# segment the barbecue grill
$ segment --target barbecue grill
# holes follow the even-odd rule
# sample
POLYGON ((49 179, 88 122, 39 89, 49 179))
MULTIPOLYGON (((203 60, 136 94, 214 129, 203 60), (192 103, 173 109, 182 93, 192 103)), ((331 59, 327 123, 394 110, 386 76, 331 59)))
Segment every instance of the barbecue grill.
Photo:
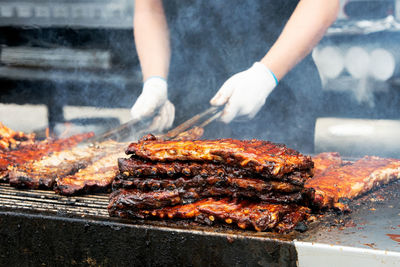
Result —
MULTIPOLYGON (((310 224, 308 228, 285 234, 239 230, 223 225, 210 227, 186 221, 140 220, 128 220, 110 217, 107 210, 108 194, 101 194, 72 197, 59 196, 52 191, 30 190, 19 190, 0 183, 0 266, 26 265, 153 266, 315 266, 363 265, 368 266, 398 266, 400 262, 400 182, 395 182, 366 195, 349 204, 353 211, 349 214, 328 213, 310 224)), ((126 58, 126 49, 132 49, 132 18, 131 1, 70 1, 59 0, 50 7, 46 1, 5 1, 0 8, 0 29, 6 37, 13 31, 14 41, 0 39, 1 43, 11 47, 2 49, 0 78, 4 87, 1 102, 30 103, 44 103, 48 105, 50 126, 62 120, 62 105, 84 105, 130 107, 133 93, 126 89, 140 86, 141 76, 135 71, 138 65, 137 58, 126 58), (27 43, 22 40, 32 38, 38 32, 48 34, 48 39, 38 43, 27 43), (50 36, 58 34, 67 37, 53 47, 47 42, 55 40, 50 36), (74 71, 76 54, 81 55, 83 67, 74 71), (91 89, 86 92, 86 98, 81 97, 82 87, 91 89), (121 37, 119 42, 106 43, 114 37, 121 37), (118 95, 119 103, 109 103, 114 96, 118 95), (51 61, 54 55, 65 57, 51 61), (88 37, 85 44, 79 36, 88 37), (107 90, 99 97, 99 89, 107 90), (90 54, 94 51, 100 55, 95 57, 90 54), (101 59, 101 67, 95 67, 101 59), (44 63, 41 57, 47 59, 44 63)), ((354 109, 338 110, 334 115, 348 116, 354 109)), ((374 110, 373 118, 380 117, 387 105, 382 105, 379 114, 374 110)), ((389 119, 398 119, 398 112, 394 111, 389 119)), ((330 104, 335 97, 329 96, 326 101, 330 104)), ((337 33, 337 29, 333 29, 332 34, 337 33)))
POLYGON ((155 220, 127 220, 109 217, 107 211, 108 195, 103 194, 74 197, 66 197, 58 195, 51 191, 29 190, 18 190, 5 185, 0 186, 0 227, 1 239, 0 265, 24 265, 29 264, 62 265, 116 265, 153 266, 185 265, 202 266, 236 266, 240 265, 253 266, 308 266, 313 265, 336 266, 343 264, 350 266, 365 264, 369 266, 377 266, 382 263, 388 266, 397 266, 400 261, 400 206, 400 182, 395 182, 363 197, 351 203, 353 212, 349 214, 328 214, 311 224, 308 230, 303 233, 278 234, 265 232, 242 231, 223 226, 209 227, 183 221, 176 222, 155 220))

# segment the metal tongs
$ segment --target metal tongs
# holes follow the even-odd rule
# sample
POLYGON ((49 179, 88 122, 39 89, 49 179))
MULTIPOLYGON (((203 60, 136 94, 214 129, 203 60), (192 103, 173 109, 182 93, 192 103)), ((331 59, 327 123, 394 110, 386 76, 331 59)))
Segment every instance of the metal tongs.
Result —
POLYGON ((190 128, 195 127, 200 127, 202 128, 221 116, 222 112, 222 107, 215 107, 213 106, 202 112, 194 116, 166 133, 158 136, 161 139, 165 140, 169 140, 173 139, 190 128))
POLYGON ((146 129, 148 129, 152 122, 152 118, 141 120, 131 120, 127 122, 122 124, 118 127, 110 130, 100 135, 91 138, 86 141, 88 142, 95 143, 100 142, 111 139, 118 141, 124 140, 130 137, 139 138, 145 133, 146 129))
MULTIPOLYGON (((94 143, 104 141, 109 139, 113 139, 117 141, 125 140, 128 138, 132 140, 139 139, 142 135, 146 134, 152 122, 153 118, 149 118, 144 120, 131 120, 125 123, 114 129, 108 131, 98 136, 88 139, 87 142, 94 143)), ((181 124, 175 128, 164 134, 158 135, 158 137, 165 140, 169 140, 174 138, 185 131, 195 126, 203 128, 204 127, 216 119, 221 115, 222 111, 222 107, 211 107, 206 110, 194 116, 188 120, 181 124)))

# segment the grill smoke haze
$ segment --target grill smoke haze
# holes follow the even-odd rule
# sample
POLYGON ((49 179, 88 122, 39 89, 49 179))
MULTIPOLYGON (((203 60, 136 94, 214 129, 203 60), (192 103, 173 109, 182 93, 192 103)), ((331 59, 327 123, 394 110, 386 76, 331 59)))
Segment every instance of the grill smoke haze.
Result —
MULTIPOLYGON (((1 103, 54 104, 103 108, 130 108, 141 92, 142 80, 132 32, 132 1, 117 1, 103 9, 100 3, 78 1, 65 4, 73 23, 63 22, 52 16, 52 8, 62 9, 63 2, 38 1, 33 4, 28 1, 4 1, 1 8, 0 19, 1 28, 0 43, 4 48, 0 58, 3 69, 1 103), (108 68, 91 69, 80 65, 64 68, 51 65, 43 66, 16 66, 5 59, 7 48, 21 47, 46 50, 67 49, 78 56, 80 52, 102 51, 110 55, 108 68), (85 4, 87 9, 87 18, 96 15, 95 8, 105 11, 98 13, 98 24, 86 21, 79 21, 77 10, 85 4), (32 17, 12 21, 2 17, 3 13, 17 15, 25 8, 32 17), (48 6, 49 18, 43 23, 34 17, 35 5, 40 8, 42 16, 48 6), (123 2, 127 8, 119 8, 123 2)), ((319 86, 319 79, 310 78, 314 70, 309 65, 301 63, 302 78, 291 74, 284 79, 286 97, 269 96, 283 109, 267 111, 283 122, 290 111, 305 113, 314 100, 319 98, 318 118, 348 118, 372 120, 398 120, 400 116, 399 64, 400 60, 399 1, 341 1, 342 6, 338 20, 329 30, 313 54, 323 83, 319 95, 306 95, 307 90, 297 90, 299 81, 312 89, 319 86), (355 47, 364 54, 351 58, 348 53, 355 47), (299 98, 305 99, 304 104, 296 104, 299 98)), ((176 125, 209 107, 209 101, 227 78, 248 68, 263 57, 272 43, 266 44, 266 39, 276 40, 286 21, 277 24, 278 16, 289 16, 298 1, 263 1, 259 0, 241 1, 202 1, 198 0, 180 1, 164 0, 171 35, 172 57, 169 79, 169 96, 176 106, 176 125), (267 19, 264 14, 271 14, 267 19)), ((239 138, 263 138, 252 133, 264 132, 264 125, 239 118, 231 125, 239 138)), ((228 129, 222 124, 214 123, 206 132, 206 137, 226 137, 232 135, 232 129, 228 129)), ((270 137, 276 142, 283 142, 282 135, 289 129, 283 124, 276 128, 277 135, 270 137)), ((301 131, 301 124, 308 128, 306 119, 299 119, 298 126, 291 135, 296 139, 296 130, 301 131)), ((255 119, 261 119, 266 113, 262 109, 255 119)))

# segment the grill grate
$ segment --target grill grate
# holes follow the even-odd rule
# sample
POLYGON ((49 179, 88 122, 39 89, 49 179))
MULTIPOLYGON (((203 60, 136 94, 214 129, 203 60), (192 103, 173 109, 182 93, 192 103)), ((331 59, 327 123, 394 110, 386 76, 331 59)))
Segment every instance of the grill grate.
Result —
POLYGON ((11 209, 18 209, 34 211, 42 211, 60 213, 82 216, 89 215, 103 217, 109 217, 107 209, 108 201, 108 194, 103 194, 89 195, 85 196, 67 197, 59 195, 52 191, 36 190, 26 190, 16 189, 7 185, 0 185, 0 207, 11 209))

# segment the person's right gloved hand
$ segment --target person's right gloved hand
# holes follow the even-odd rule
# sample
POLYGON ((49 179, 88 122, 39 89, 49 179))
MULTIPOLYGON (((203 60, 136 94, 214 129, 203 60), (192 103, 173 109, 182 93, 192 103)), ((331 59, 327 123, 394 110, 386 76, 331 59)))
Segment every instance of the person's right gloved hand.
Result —
POLYGON ((278 85, 278 80, 269 68, 260 62, 255 62, 252 67, 244 71, 238 73, 234 75, 225 82, 214 97, 210 100, 210 104, 217 106, 225 105, 221 118, 222 121, 229 124, 234 118, 242 116, 252 119, 259 111, 265 103, 267 98, 273 90, 278 85))
POLYGON ((155 116, 151 125, 148 130, 151 131, 156 131, 160 132, 171 127, 173 123, 175 114, 175 109, 173 104, 168 100, 167 91, 167 81, 160 77, 151 77, 146 80, 143 86, 142 92, 131 109, 131 115, 134 120, 141 120, 155 116))

